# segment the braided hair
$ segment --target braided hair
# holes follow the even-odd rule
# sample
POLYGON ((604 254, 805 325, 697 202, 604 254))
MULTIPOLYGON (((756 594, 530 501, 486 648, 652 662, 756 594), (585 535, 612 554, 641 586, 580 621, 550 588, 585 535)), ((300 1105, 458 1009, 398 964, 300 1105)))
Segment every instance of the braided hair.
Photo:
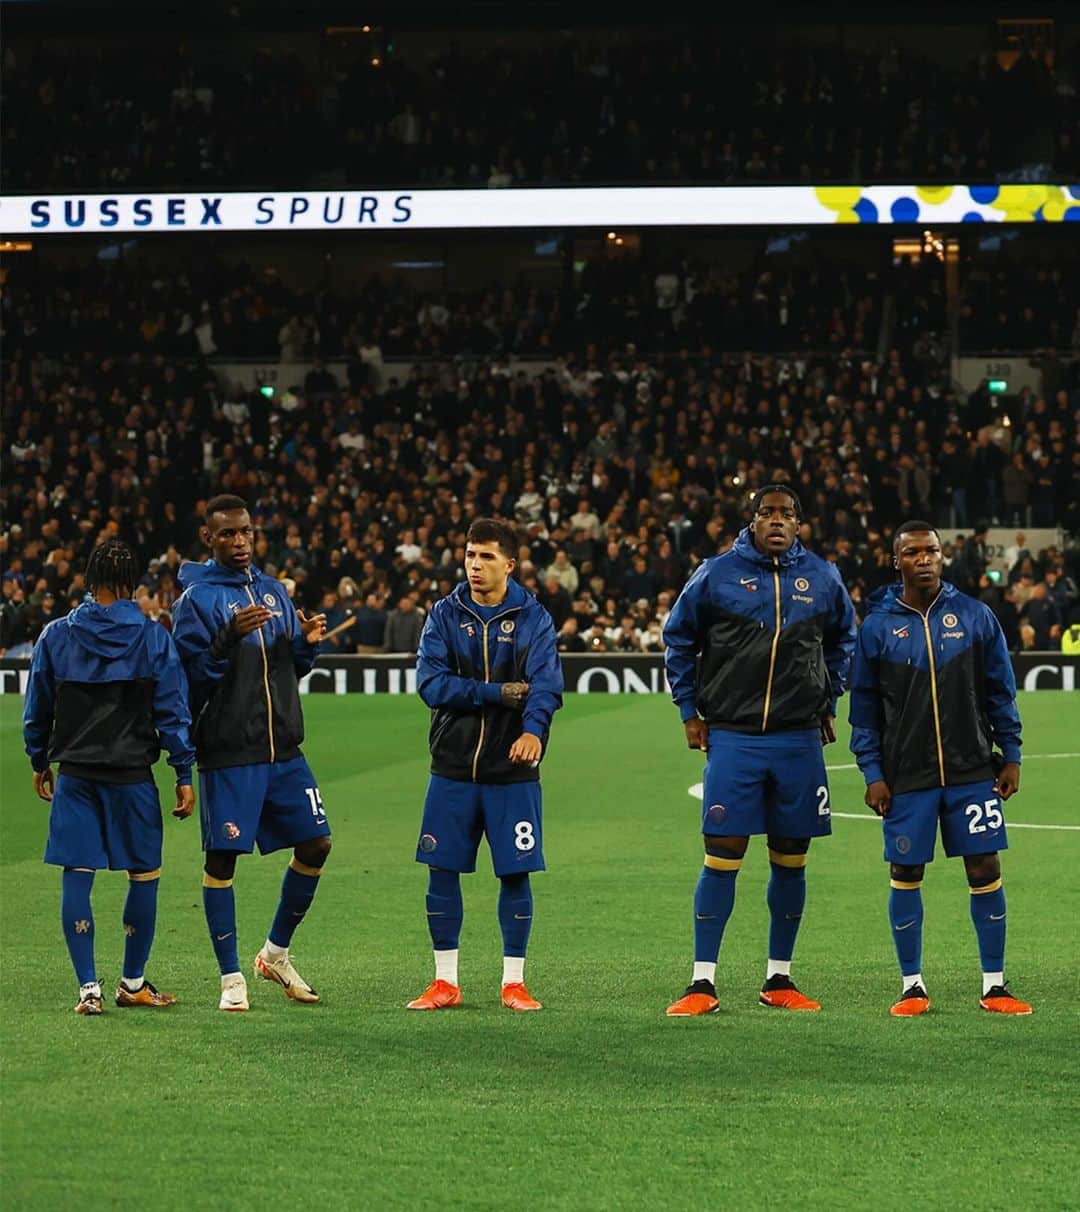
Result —
POLYGON ((91 593, 103 588, 111 590, 120 596, 133 594, 139 580, 139 571, 134 554, 128 545, 118 539, 108 539, 96 548, 88 559, 85 576, 86 586, 91 593))

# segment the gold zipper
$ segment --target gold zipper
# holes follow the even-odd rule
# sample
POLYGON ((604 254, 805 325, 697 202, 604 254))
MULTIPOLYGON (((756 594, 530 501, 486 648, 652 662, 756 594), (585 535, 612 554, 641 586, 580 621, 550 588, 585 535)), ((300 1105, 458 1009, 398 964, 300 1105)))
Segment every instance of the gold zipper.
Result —
MULTIPOLYGON (((467 605, 459 599, 461 606, 481 624, 483 630, 484 676, 485 685, 489 680, 490 673, 488 644, 488 628, 490 624, 496 622, 507 614, 516 612, 519 608, 515 607, 503 612, 486 622, 475 612, 469 609, 467 605)), ((485 733, 485 720, 483 707, 481 710, 481 728, 472 764, 472 779, 476 783, 478 763, 485 733)))
MULTIPOLYGON (((260 627, 257 632, 262 653, 264 690, 266 699, 268 722, 268 732, 270 755, 270 762, 274 764, 276 752, 272 716, 272 702, 268 674, 268 661, 264 637, 260 627)), ((245 589, 252 605, 257 605, 249 584, 245 589)))
POLYGON ((902 606, 919 614, 923 625, 928 657, 931 686, 932 708, 934 719, 940 786, 945 787, 946 783, 936 678, 936 667, 933 653, 932 638, 929 626, 929 613, 938 599, 936 596, 925 615, 897 598, 902 606))
POLYGON ((766 730, 770 707, 772 682, 774 674, 778 645, 781 629, 781 591, 777 560, 774 556, 774 567, 773 571, 775 595, 775 629, 771 649, 770 662, 761 729, 763 734, 766 730))
MULTIPOLYGON (((477 782, 477 772, 478 762, 483 742, 485 730, 485 715, 482 707, 481 712, 481 726, 477 745, 472 765, 472 781, 477 782)), ((489 678, 488 629, 489 624, 481 620, 483 630, 484 674, 484 682, 488 683, 489 678)))

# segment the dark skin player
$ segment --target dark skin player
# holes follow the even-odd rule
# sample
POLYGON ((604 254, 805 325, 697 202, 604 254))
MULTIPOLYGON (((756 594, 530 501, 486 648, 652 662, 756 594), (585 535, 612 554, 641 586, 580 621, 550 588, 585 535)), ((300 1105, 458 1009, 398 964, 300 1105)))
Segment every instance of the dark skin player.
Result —
MULTIPOLYGON (((782 556, 790 550, 798 533, 799 519, 793 499, 786 493, 777 491, 765 494, 759 502, 750 526, 753 542, 758 551, 767 556, 782 556)), ((748 847, 749 837, 715 837, 705 834, 705 846, 707 853, 724 858, 743 858, 748 847)), ((708 752, 708 725, 702 718, 694 717, 684 723, 688 747, 708 752)), ((769 835, 767 841, 769 848, 779 853, 793 855, 806 854, 809 848, 809 839, 782 838, 769 835)), ((823 745, 836 741, 835 717, 828 715, 821 720, 821 733, 823 745)))
MULTIPOLYGON (((247 509, 217 511, 200 530, 201 539, 210 549, 215 562, 234 571, 243 572, 250 566, 254 542, 254 530, 247 509)), ((237 638, 241 639, 262 627, 272 618, 272 612, 262 604, 252 604, 236 612, 230 623, 237 638)), ((308 867, 322 868, 331 849, 331 838, 318 837, 299 844, 293 849, 296 860, 308 867)), ((212 850, 205 853, 205 870, 216 879, 232 879, 235 872, 237 853, 230 851, 212 850)), ((326 616, 320 613, 309 617, 299 610, 297 614, 303 635, 309 644, 319 644, 326 630, 326 616)))
MULTIPOLYGON (((942 553, 938 537, 932 530, 897 534, 894 546, 894 565, 900 572, 903 585, 901 601, 926 616, 941 590, 942 553)), ((969 882, 972 886, 980 887, 1001 877, 999 857, 996 853, 963 857, 969 882)), ((888 814, 892 797, 891 789, 885 781, 879 779, 866 787, 865 804, 883 818, 888 814)), ((994 788, 1003 803, 1019 790, 1020 766, 1016 763, 1006 763, 997 775, 994 788)), ((923 879, 924 865, 906 865, 891 863, 889 872, 894 880, 916 883, 923 879)))

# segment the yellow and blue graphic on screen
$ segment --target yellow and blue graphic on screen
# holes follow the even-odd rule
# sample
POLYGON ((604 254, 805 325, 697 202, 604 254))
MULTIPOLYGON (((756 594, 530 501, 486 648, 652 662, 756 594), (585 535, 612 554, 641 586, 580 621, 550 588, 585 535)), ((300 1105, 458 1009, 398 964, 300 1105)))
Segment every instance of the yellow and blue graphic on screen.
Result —
POLYGON ((819 204, 833 214, 835 222, 853 224, 947 222, 1080 222, 1080 185, 1003 184, 999 185, 851 186, 813 187, 819 204))

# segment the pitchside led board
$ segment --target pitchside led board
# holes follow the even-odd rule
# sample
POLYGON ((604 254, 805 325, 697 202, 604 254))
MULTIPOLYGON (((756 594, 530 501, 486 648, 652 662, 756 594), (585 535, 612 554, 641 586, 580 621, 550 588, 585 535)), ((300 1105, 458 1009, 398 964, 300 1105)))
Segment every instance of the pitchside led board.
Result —
POLYGON ((770 186, 386 191, 18 196, 0 198, 0 235, 9 236, 62 233, 127 233, 136 232, 394 230, 646 226, 706 226, 870 224, 940 224, 1080 221, 1080 185, 1000 185, 868 186, 770 186))

